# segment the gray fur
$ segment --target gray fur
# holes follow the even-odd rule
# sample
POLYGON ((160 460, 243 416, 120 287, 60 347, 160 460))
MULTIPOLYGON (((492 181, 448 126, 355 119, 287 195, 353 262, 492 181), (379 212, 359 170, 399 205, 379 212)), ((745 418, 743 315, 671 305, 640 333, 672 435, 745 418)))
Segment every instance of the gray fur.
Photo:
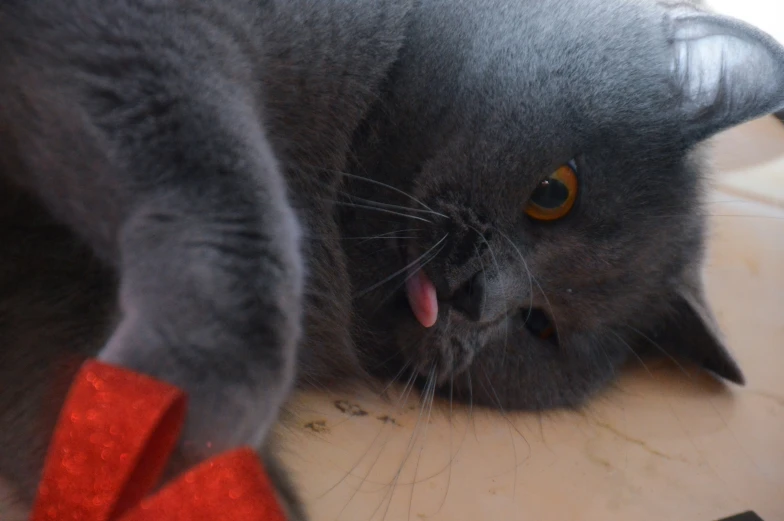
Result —
MULTIPOLYGON (((613 378, 632 350, 692 359, 732 381, 742 382, 742 375, 724 347, 702 293, 700 274, 706 222, 701 207, 704 171, 694 150, 699 141, 725 128, 773 110, 784 102, 783 55, 769 37, 743 24, 707 14, 695 15, 693 8, 632 1, 604 2, 585 0, 516 4, 489 0, 482 16, 464 16, 476 3, 469 0, 432 0, 424 4, 415 20, 383 103, 365 123, 352 172, 385 180, 412 194, 422 205, 394 193, 384 193, 385 202, 435 210, 449 219, 431 215, 434 225, 408 220, 399 229, 417 228, 420 239, 396 260, 396 266, 415 259, 449 232, 448 246, 425 267, 445 301, 435 328, 425 331, 413 318, 400 292, 391 298, 389 285, 361 297, 357 310, 370 310, 360 344, 377 346, 379 356, 402 348, 401 364, 411 360, 424 378, 435 362, 443 391, 490 406, 539 409, 578 405, 613 378), (728 41, 715 50, 738 47, 739 56, 701 54, 722 64, 721 84, 700 86, 715 97, 694 104, 687 96, 703 78, 674 65, 685 29, 692 21, 699 30, 710 21, 714 40, 723 26, 728 41), (566 218, 553 223, 534 223, 521 212, 527 196, 546 174, 574 157, 582 183, 577 206, 566 218), (449 303, 479 271, 494 282, 491 288, 506 304, 478 323, 449 303), (557 329, 558 343, 543 341, 525 331, 531 307, 546 313, 557 329)), ((390 252, 366 243, 353 249, 347 240, 354 287, 368 287, 391 272, 390 252)), ((353 210, 342 217, 348 235, 368 236, 393 229, 389 224, 353 210)), ((370 199, 375 188, 353 181, 347 190, 370 199)))
POLYGON ((215 451, 239 444, 259 445, 294 519, 304 516, 274 457, 269 431, 294 381, 324 385, 407 369, 437 376, 441 390, 491 406, 534 409, 580 405, 613 378, 631 352, 665 350, 738 383, 744 378, 724 346, 703 296, 700 278, 705 221, 701 207, 704 171, 694 155, 695 145, 717 131, 784 106, 784 53, 771 39, 752 28, 686 7, 631 0, 367 0, 73 0, 5 1, 0 8, 0 159, 2 212, 0 271, 0 474, 16 486, 23 502, 31 500, 48 438, 70 377, 84 357, 94 356, 160 377, 185 388, 192 397, 187 428, 174 472, 215 451), (554 223, 534 223, 521 212, 533 188, 553 170, 572 159, 576 163, 581 187, 577 205, 567 217, 554 223), (415 321, 401 288, 408 263, 435 245, 442 246, 423 268, 438 288, 441 311, 436 325, 427 331, 415 321), (529 333, 533 319, 550 319, 558 329, 555 343, 529 333), (706 59, 720 60, 722 75, 705 74, 706 59), (355 240, 385 234, 388 240, 355 240))

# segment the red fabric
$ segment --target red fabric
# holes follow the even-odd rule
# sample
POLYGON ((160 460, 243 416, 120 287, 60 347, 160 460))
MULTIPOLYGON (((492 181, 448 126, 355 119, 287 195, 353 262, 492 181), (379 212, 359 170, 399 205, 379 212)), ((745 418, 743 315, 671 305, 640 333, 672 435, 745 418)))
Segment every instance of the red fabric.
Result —
POLYGON ((262 465, 251 449, 241 449, 223 454, 209 460, 189 471, 151 497, 144 498, 156 484, 179 437, 186 410, 186 397, 180 390, 146 376, 89 360, 77 375, 64 405, 49 450, 31 521, 284 521, 284 517, 262 465))

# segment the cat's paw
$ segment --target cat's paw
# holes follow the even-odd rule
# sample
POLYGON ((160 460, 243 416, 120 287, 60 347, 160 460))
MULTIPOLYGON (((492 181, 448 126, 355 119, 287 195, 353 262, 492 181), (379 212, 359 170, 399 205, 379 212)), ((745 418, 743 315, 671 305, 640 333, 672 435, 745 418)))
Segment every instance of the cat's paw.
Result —
POLYGON ((165 335, 149 321, 125 319, 98 356, 101 361, 140 372, 177 386, 187 392, 188 408, 185 426, 181 440, 181 449, 190 459, 199 460, 239 446, 261 447, 271 427, 277 419, 280 406, 288 395, 293 383, 294 349, 290 346, 250 346, 232 335, 219 335, 220 326, 205 327, 201 334, 208 349, 202 349, 196 346, 173 345, 165 340, 170 336, 165 335))

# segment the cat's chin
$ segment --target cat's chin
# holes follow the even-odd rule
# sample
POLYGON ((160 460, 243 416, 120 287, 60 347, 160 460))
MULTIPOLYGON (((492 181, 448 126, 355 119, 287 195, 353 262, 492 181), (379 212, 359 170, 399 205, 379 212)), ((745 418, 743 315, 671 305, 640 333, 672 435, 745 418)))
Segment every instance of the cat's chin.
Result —
POLYGON ((462 319, 459 314, 443 303, 439 310, 438 320, 430 327, 426 328, 414 317, 405 292, 401 291, 384 311, 388 334, 387 343, 378 354, 377 363, 383 364, 379 372, 386 377, 396 377, 406 380, 413 375, 425 382, 431 381, 437 386, 449 385, 450 380, 458 377, 469 369, 476 353, 482 344, 480 332, 462 319))

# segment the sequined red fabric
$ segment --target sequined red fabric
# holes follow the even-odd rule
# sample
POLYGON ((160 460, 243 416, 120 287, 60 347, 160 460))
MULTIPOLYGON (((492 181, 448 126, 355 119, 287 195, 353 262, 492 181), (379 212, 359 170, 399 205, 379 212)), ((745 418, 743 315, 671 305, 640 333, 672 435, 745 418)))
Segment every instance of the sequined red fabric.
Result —
POLYGON ((285 521, 272 487, 255 453, 249 449, 241 449, 220 455, 197 466, 152 496, 144 498, 156 484, 178 439, 186 409, 186 397, 180 390, 146 376, 89 360, 77 375, 64 405, 49 450, 31 521, 285 521))

